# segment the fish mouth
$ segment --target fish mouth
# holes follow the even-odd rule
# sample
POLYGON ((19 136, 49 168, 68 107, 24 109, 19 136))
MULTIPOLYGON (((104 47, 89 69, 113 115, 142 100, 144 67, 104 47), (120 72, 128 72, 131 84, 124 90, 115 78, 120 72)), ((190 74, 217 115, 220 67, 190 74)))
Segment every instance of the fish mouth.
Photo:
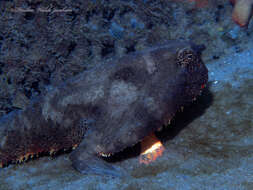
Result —
POLYGON ((131 147, 135 147, 138 143, 142 143, 143 140, 148 136, 152 134, 154 134, 154 132, 162 130, 166 125, 169 125, 173 117, 170 117, 163 122, 167 122, 158 126, 160 127, 157 127, 147 131, 144 131, 134 142, 133 140, 129 143, 124 144, 124 143, 118 141, 118 142, 115 146, 115 143, 110 143, 112 144, 104 146, 100 145, 97 145, 95 148, 95 152, 97 156, 101 157, 106 159, 114 156, 119 154, 123 152, 127 149, 131 147))

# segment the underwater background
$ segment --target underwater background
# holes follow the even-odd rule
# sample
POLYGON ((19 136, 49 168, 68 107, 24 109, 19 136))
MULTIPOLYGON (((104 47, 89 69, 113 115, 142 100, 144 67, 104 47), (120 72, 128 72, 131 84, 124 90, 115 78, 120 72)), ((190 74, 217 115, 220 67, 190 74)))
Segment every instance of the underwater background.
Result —
MULTIPOLYGON (((209 71, 209 79, 208 86, 200 97, 190 106, 176 116, 171 125, 157 134, 165 147, 165 151, 160 158, 148 165, 139 164, 137 147, 133 147, 128 156, 112 164, 120 166, 129 173, 131 177, 123 178, 114 178, 109 176, 87 175, 81 174, 73 169, 69 160, 68 153, 53 157, 45 156, 31 160, 23 164, 12 165, 0 169, 0 189, 7 190, 18 189, 85 189, 89 190, 116 189, 128 190, 177 189, 211 189, 248 190, 253 189, 253 19, 249 20, 248 25, 242 27, 232 19, 234 5, 228 0, 198 1, 190 0, 104 0, 64 1, 18 0, 0 2, 0 117, 14 110, 23 109, 28 105, 32 97, 37 96, 46 90, 47 86, 57 84, 95 66, 106 60, 114 59, 129 53, 145 49, 147 47, 173 39, 182 39, 205 45, 206 49, 201 56, 209 71)), ((243 7, 238 11, 245 12, 243 7)), ((246 6, 252 6, 252 2, 246 6)))

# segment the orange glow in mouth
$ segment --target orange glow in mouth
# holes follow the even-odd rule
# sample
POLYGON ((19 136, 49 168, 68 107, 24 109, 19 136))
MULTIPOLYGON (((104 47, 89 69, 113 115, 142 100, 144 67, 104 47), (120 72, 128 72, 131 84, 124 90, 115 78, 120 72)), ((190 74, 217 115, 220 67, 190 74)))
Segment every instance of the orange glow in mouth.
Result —
POLYGON ((139 163, 144 164, 148 164, 155 160, 162 155, 162 154, 165 149, 160 140, 158 139, 157 138, 153 132, 150 136, 145 137, 141 143, 141 154, 139 159, 139 163))

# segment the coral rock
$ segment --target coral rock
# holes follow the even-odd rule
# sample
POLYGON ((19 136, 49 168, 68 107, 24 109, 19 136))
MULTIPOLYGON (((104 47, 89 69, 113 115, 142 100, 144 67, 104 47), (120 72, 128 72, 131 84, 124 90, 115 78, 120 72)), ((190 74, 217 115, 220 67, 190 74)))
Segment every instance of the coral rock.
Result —
POLYGON ((247 26, 252 15, 252 12, 253 0, 229 0, 234 4, 234 8, 232 16, 233 20, 242 27, 247 26))

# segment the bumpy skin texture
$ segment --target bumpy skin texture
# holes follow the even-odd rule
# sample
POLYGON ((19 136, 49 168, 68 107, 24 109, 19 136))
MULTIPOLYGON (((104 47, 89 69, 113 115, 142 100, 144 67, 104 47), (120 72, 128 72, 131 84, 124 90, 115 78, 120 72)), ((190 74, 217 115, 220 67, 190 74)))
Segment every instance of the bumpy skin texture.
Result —
POLYGON ((137 52, 114 61, 101 64, 92 70, 85 72, 57 87, 52 88, 42 96, 35 99, 25 110, 11 113, 0 120, 0 161, 2 165, 23 160, 29 156, 43 152, 53 152, 62 149, 68 149, 79 145, 77 149, 72 152, 70 158, 75 168, 83 173, 91 173, 115 175, 121 175, 123 171, 102 160, 101 156, 107 156, 120 151, 127 147, 132 146, 154 131, 167 124, 181 106, 189 104, 200 94, 208 79, 208 72, 201 60, 197 46, 187 42, 171 41, 166 44, 153 47, 142 52, 137 52))

